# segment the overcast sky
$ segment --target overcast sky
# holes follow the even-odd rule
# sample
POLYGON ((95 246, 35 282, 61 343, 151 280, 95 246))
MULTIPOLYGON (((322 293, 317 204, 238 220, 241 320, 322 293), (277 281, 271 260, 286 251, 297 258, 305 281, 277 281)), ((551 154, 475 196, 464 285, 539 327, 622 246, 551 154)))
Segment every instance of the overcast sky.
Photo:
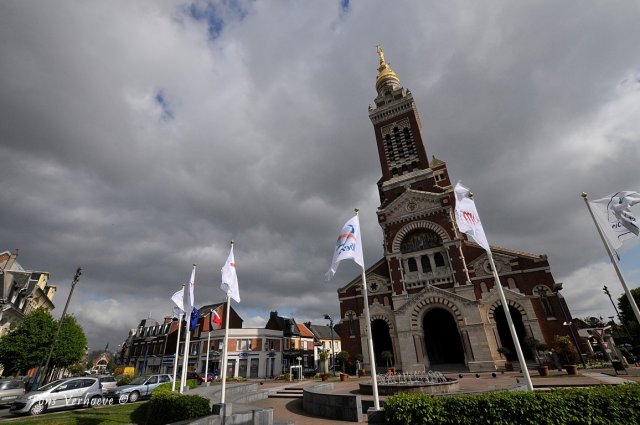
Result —
MULTIPOLYGON (((57 285, 55 317, 61 315, 76 267, 85 270, 68 307, 84 327, 91 348, 116 347, 143 317, 160 319, 171 312, 170 297, 188 277, 196 262, 196 305, 224 301, 219 274, 233 238, 242 302, 234 305, 249 327, 263 327, 272 309, 297 320, 324 323, 324 312, 339 317, 337 289, 358 275, 357 265, 344 261, 332 282, 324 283, 338 229, 360 207, 367 265, 382 258, 382 235, 375 214, 379 202, 375 185, 381 174, 374 135, 366 107, 373 102, 378 61, 375 45, 381 42, 388 62, 413 94, 421 116, 427 153, 447 162, 452 181, 462 180, 473 192, 490 243, 533 253, 546 253, 575 317, 615 314, 601 286, 606 283, 616 298, 623 292, 579 193, 586 190, 593 200, 619 190, 640 190, 640 7, 637 2, 564 1, 213 1, 55 1, 8 0, 0 2, 0 220, 0 250, 20 249, 19 262, 24 268, 51 272, 51 284, 57 285)), ((630 287, 638 287, 640 249, 634 240, 622 252, 622 266, 630 287)))

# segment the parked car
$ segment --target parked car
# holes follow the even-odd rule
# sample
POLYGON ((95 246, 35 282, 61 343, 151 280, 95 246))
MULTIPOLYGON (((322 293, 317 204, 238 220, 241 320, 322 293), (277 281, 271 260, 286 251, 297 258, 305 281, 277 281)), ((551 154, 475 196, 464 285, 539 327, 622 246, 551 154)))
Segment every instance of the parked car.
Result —
POLYGON ((622 354, 626 359, 629 364, 636 364, 638 360, 636 356, 637 355, 632 354, 627 348, 623 347, 620 350, 622 354))
POLYGON ((103 392, 108 392, 116 388, 117 387, 117 383, 116 378, 110 375, 106 375, 102 376, 97 376, 100 382, 103 392))
POLYGON ((199 383, 209 382, 213 382, 214 380, 214 374, 209 372, 208 374, 207 372, 206 381, 204 374, 195 374, 197 375, 196 379, 197 379, 199 383))
POLYGON ((150 397, 152 390, 162 384, 172 382, 172 376, 168 374, 158 374, 160 375, 142 376, 133 379, 129 384, 116 387, 115 389, 105 393, 106 396, 118 399, 120 403, 133 402, 137 401, 140 397, 150 397))
POLYGON ((0 380, 0 405, 10 404, 18 397, 25 393, 25 386, 23 380, 0 380))
POLYGON ((23 414, 38 415, 48 410, 70 407, 95 406, 103 403, 102 392, 100 385, 99 379, 95 377, 77 377, 58 380, 43 386, 34 391, 30 391, 15 399, 10 409, 11 413, 18 414, 23 414))

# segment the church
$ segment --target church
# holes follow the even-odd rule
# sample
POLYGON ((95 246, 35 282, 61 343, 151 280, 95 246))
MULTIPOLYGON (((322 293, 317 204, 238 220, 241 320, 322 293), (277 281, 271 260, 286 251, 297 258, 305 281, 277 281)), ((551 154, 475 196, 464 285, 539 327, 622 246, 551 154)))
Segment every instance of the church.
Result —
MULTIPOLYGON (((366 270, 368 299, 363 300, 361 275, 338 290, 341 316, 340 329, 342 348, 350 353, 350 358, 362 358, 365 367, 371 365, 367 343, 364 301, 369 305, 375 357, 378 373, 385 370, 390 358, 396 369, 407 372, 456 367, 474 372, 502 370, 507 362, 517 360, 515 347, 508 328, 505 311, 495 287, 492 271, 485 251, 459 231, 454 221, 455 196, 446 163, 432 155, 429 159, 422 135, 422 125, 412 93, 401 85, 399 77, 386 61, 383 50, 378 46, 379 66, 375 84, 377 95, 369 110, 369 117, 373 126, 382 174, 377 184, 380 200, 377 215, 384 237, 384 257, 366 270)), ((514 249, 492 246, 495 265, 508 302, 508 307, 526 358, 534 362, 536 351, 522 343, 532 338, 551 347, 554 335, 568 336, 571 316, 565 301, 559 292, 562 285, 554 281, 546 255, 523 252, 514 249)))

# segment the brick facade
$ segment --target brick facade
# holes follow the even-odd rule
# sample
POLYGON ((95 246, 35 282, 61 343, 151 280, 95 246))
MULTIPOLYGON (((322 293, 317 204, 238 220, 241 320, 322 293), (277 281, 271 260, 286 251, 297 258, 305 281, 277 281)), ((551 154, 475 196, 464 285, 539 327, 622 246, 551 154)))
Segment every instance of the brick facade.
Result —
MULTIPOLYGON (((454 219, 455 198, 446 163, 433 156, 429 162, 423 143, 421 123, 411 92, 400 86, 400 81, 384 61, 382 53, 377 85, 378 95, 369 110, 382 169, 382 178, 377 182, 380 200, 377 216, 383 231, 385 256, 365 272, 376 359, 382 351, 392 351, 396 368, 406 371, 434 368, 439 364, 462 363, 472 371, 494 370, 504 365, 505 359, 498 352, 499 346, 513 347, 513 342, 505 331, 506 321, 485 251, 458 232, 454 219)), ((571 316, 564 300, 560 295, 545 255, 528 253, 499 247, 492 247, 495 263, 521 342, 528 336, 550 345, 554 335, 568 335, 568 328, 562 324, 571 316)), ((354 358, 362 354, 365 367, 370 364, 366 343, 361 276, 338 290, 341 315, 341 346, 354 358)), ((531 359, 533 353, 525 349, 531 359)))

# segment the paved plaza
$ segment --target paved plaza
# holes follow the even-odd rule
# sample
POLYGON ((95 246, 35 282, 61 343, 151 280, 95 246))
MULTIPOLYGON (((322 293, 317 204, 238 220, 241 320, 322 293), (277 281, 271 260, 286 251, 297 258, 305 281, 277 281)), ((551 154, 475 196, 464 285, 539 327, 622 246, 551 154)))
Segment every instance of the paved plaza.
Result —
MULTIPOLYGON (((534 387, 537 391, 541 391, 552 388, 567 387, 582 387, 598 385, 614 385, 629 382, 640 382, 640 368, 633 367, 628 369, 629 374, 616 375, 613 369, 595 369, 581 372, 576 376, 569 376, 563 371, 550 371, 550 375, 546 377, 540 377, 534 369, 530 372, 534 387)), ((478 374, 466 372, 453 372, 444 374, 448 377, 458 379, 460 392, 468 393, 515 388, 522 385, 523 379, 522 373, 516 372, 496 372, 494 377, 492 373, 482 373, 478 374)), ((274 422, 283 424, 312 425, 348 422, 309 416, 302 408, 302 399, 296 398, 270 398, 252 402, 252 406, 273 409, 274 422)), ((276 393, 292 388, 302 388, 321 382, 313 379, 293 382, 273 381, 263 381, 261 389, 276 393)), ((357 393, 360 382, 369 382, 370 378, 359 378, 350 376, 348 381, 342 382, 338 379, 330 381, 334 384, 333 393, 357 393)), ((361 395, 362 399, 373 401, 373 396, 361 395)), ((368 422, 365 413, 363 422, 368 422)), ((381 402, 387 397, 380 397, 381 402)))

